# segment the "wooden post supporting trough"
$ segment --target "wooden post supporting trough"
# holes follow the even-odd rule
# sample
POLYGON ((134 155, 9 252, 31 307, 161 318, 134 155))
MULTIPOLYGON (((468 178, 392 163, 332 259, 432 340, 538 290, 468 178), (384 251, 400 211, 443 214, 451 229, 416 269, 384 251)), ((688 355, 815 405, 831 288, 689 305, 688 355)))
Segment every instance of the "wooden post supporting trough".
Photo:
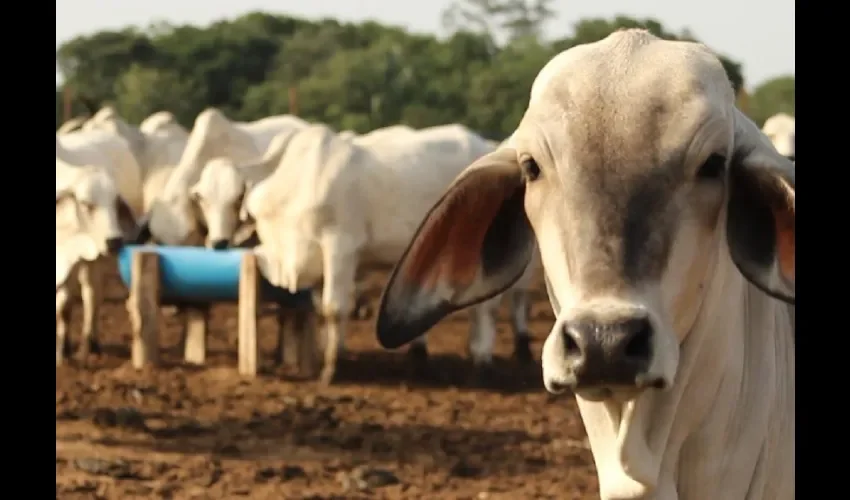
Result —
POLYGON ((127 305, 131 321, 133 338, 131 351, 133 368, 140 369, 147 365, 158 365, 158 322, 159 300, 159 259, 157 253, 140 251, 133 254, 131 264, 132 280, 127 305))
MULTIPOLYGON (((258 268, 256 255, 249 251, 242 254, 239 266, 238 301, 238 371, 241 376, 255 377, 259 371, 258 318, 261 300, 273 300, 278 304, 279 346, 278 358, 286 364, 297 369, 299 374, 314 377, 318 369, 319 360, 316 343, 316 317, 311 300, 305 302, 303 292, 299 295, 276 294, 273 290, 270 296, 264 296, 264 281, 258 268)), ((158 318, 161 292, 173 293, 163 289, 160 271, 160 252, 140 250, 132 253, 129 279, 130 295, 127 302, 133 329, 132 364, 137 369, 158 363, 158 318)), ((182 297, 191 301, 183 304, 181 308, 185 315, 184 343, 184 358, 187 363, 202 365, 206 360, 206 339, 209 310, 207 305, 193 302, 191 297, 182 297)))
POLYGON ((238 371, 241 376, 256 377, 258 370, 257 318, 259 309, 260 283, 256 255, 252 252, 246 252, 242 257, 240 268, 238 314, 238 371))
POLYGON ((196 307, 190 307, 186 309, 185 328, 184 360, 188 363, 202 365, 205 363, 206 355, 206 347, 207 321, 208 317, 206 308, 196 307))

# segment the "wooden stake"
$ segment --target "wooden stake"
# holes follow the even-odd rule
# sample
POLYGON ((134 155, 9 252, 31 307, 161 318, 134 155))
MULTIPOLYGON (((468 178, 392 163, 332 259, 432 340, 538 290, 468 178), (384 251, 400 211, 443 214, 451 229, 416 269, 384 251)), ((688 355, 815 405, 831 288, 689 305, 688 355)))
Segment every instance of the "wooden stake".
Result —
POLYGON ((257 375, 258 369, 258 355, 257 326, 259 295, 259 280, 256 256, 249 251, 243 255, 240 268, 238 316, 238 372, 244 376, 253 377, 257 375))
POLYGON ((127 301, 128 312, 131 320, 133 337, 131 351, 132 365, 135 369, 140 369, 147 365, 158 365, 158 321, 159 299, 159 258, 157 253, 138 251, 132 255, 131 268, 131 284, 129 297, 127 301))
POLYGON ((205 364, 206 346, 207 320, 207 309, 202 307, 190 307, 186 309, 185 328, 185 335, 184 358, 187 363, 201 365, 205 364))

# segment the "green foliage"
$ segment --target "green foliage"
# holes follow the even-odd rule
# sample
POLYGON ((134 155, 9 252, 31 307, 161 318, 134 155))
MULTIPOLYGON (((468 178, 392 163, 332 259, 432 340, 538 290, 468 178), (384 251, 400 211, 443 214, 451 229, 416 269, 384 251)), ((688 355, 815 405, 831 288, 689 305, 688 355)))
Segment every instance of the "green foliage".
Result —
MULTIPOLYGON (((372 22, 348 24, 329 19, 314 22, 258 12, 203 27, 159 24, 144 30, 131 28, 78 37, 62 45, 57 52, 57 65, 75 94, 98 105, 111 101, 124 118, 136 123, 157 110, 170 110, 184 126, 190 127, 198 113, 208 106, 216 106, 233 118, 246 121, 291 111, 289 88, 297 88, 298 115, 308 120, 324 122, 339 130, 350 129, 361 132, 401 122, 416 128, 452 122, 462 123, 494 139, 504 138, 516 127, 526 106, 532 80, 549 58, 565 48, 602 39, 617 28, 642 26, 665 38, 691 39, 687 31, 678 35, 666 32, 657 21, 618 17, 613 20, 591 19, 578 22, 571 36, 550 43, 540 42, 541 25, 552 17, 547 0, 461 0, 453 5, 455 34, 443 40, 372 22), (496 39, 508 40, 497 45, 496 39)), ((721 58, 736 89, 742 85, 740 64, 721 58)), ((773 109, 774 95, 786 95, 782 89, 765 91, 763 109, 773 109)), ((57 129, 63 114, 61 89, 57 89, 57 129)), ((74 105, 74 115, 84 110, 78 100, 74 105)), ((793 78, 790 105, 793 111, 793 78)))
POLYGON ((775 114, 782 112, 794 116, 795 114, 795 76, 787 75, 775 78, 763 83, 754 90, 749 100, 749 114, 758 125, 763 125, 764 121, 775 114))
POLYGON ((168 110, 178 116, 190 116, 198 110, 203 108, 204 102, 196 97, 195 86, 191 80, 182 78, 174 71, 166 69, 160 69, 145 67, 134 63, 115 81, 114 94, 114 104, 124 118, 132 122, 138 123, 157 111, 168 110))

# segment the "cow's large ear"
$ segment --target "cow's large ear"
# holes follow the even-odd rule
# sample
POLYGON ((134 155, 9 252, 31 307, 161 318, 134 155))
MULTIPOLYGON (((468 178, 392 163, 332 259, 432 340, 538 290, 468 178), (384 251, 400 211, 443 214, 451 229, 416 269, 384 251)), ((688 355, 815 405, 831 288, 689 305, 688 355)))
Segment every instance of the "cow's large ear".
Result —
POLYGON ((791 304, 795 303, 795 163, 779 154, 767 138, 748 117, 736 110, 735 150, 730 166, 727 235, 731 257, 745 278, 770 296, 791 304))
POLYGON ((515 150, 505 148, 482 157, 461 173, 427 215, 395 268, 383 293, 377 316, 377 333, 379 341, 384 348, 396 348, 418 337, 451 312, 481 302, 502 292, 519 279, 532 258, 535 247, 535 239, 524 209, 525 185, 515 150))

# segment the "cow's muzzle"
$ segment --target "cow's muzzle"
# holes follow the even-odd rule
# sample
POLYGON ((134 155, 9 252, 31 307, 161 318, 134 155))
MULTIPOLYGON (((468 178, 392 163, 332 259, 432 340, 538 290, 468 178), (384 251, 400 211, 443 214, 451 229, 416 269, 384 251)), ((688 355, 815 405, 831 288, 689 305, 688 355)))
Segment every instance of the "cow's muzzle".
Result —
POLYGON ((225 239, 217 239, 209 242, 209 247, 215 250, 223 250, 229 248, 229 240, 225 239))
POLYGON ((653 377, 648 374, 652 359, 654 329, 649 319, 643 315, 602 322, 591 320, 569 321, 561 323, 560 328, 552 333, 544 346, 544 384, 549 392, 558 393, 570 389, 586 399, 597 400, 606 399, 621 391, 634 392, 649 388, 664 388, 666 384, 661 377, 653 377))

